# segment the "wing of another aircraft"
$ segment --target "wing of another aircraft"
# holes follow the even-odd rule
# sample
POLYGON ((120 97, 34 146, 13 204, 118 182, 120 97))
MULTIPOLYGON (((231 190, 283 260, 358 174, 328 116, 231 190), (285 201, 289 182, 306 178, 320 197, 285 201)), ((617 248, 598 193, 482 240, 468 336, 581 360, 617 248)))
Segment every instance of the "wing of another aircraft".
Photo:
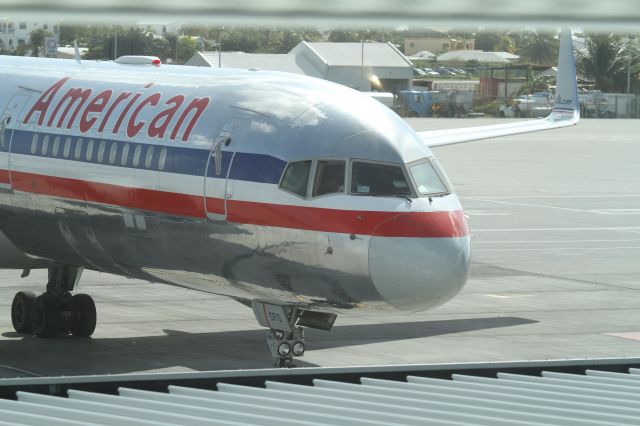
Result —
POLYGON ((493 125, 464 128, 418 132, 418 134, 429 147, 448 145, 503 136, 546 130, 574 125, 578 122, 580 114, 571 31, 565 28, 561 35, 558 65, 555 104, 553 110, 546 118, 493 125))

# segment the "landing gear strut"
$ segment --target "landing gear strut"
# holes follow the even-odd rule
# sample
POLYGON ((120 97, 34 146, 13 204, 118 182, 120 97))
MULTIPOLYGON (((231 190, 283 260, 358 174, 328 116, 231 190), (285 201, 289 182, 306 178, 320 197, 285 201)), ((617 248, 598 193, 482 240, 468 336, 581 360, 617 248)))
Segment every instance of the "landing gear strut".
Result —
POLYGON ((303 356, 306 346, 304 335, 304 327, 316 328, 330 331, 337 316, 331 313, 311 311, 292 305, 283 305, 257 301, 252 301, 252 307, 259 324, 269 328, 267 336, 267 346, 270 350, 275 367, 294 367, 293 358, 303 356))
POLYGON ((13 300, 11 311, 12 324, 16 332, 24 334, 34 334, 39 337, 53 337, 58 334, 71 334, 77 337, 90 337, 94 331, 96 324, 96 309, 93 300, 88 294, 70 294, 79 281, 83 268, 75 267, 61 266, 49 268, 48 280, 46 292, 38 296, 32 292, 22 291, 17 293, 13 300))

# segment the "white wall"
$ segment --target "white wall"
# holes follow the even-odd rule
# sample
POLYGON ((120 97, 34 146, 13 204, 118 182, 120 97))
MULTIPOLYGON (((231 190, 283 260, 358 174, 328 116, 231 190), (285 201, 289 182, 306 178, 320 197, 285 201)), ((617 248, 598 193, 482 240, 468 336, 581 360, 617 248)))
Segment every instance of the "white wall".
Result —
POLYGON ((30 35, 31 32, 37 29, 44 29, 49 32, 55 37, 59 36, 59 21, 37 21, 36 18, 18 20, 4 18, 6 19, 0 19, 0 39, 2 47, 15 50, 20 43, 29 43, 30 35))

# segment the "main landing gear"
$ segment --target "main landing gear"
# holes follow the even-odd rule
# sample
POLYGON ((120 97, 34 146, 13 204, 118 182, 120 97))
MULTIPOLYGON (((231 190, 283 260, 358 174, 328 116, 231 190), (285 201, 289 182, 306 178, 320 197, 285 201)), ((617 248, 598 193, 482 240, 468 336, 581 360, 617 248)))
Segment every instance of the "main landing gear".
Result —
POLYGON ((14 297, 11 310, 12 323, 16 332, 24 334, 34 334, 39 337, 49 338, 59 334, 71 334, 77 337, 88 337, 93 334, 96 324, 96 308, 93 300, 88 294, 74 294, 70 293, 79 281, 83 268, 62 266, 49 268, 46 292, 40 295, 27 291, 20 291, 14 297))
POLYGON ((252 308, 259 325, 270 328, 267 335, 267 346, 270 350, 275 367, 294 367, 293 358, 303 356, 305 349, 304 327, 315 328, 330 331, 337 316, 337 314, 306 310, 294 305, 284 305, 252 300, 252 308))

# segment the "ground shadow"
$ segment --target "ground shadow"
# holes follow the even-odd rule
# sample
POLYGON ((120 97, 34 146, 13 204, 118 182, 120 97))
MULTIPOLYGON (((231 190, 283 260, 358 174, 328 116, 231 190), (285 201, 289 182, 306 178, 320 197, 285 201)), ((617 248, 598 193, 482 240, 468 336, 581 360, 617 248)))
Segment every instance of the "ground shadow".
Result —
MULTIPOLYGON (((265 343, 266 330, 248 330, 205 333, 192 333, 176 330, 164 330, 165 335, 137 337, 107 338, 84 338, 62 337, 54 339, 42 339, 10 332, 1 334, 6 338, 0 341, 0 376, 13 377, 35 375, 53 376, 64 375, 113 374, 147 371, 210 370, 271 367, 271 361, 265 343)), ((537 321, 516 317, 480 318, 359 325, 338 325, 330 332, 308 330, 307 337, 309 351, 390 341, 397 341, 535 323, 537 321)), ((297 362, 298 366, 316 366, 302 359, 297 362)))

